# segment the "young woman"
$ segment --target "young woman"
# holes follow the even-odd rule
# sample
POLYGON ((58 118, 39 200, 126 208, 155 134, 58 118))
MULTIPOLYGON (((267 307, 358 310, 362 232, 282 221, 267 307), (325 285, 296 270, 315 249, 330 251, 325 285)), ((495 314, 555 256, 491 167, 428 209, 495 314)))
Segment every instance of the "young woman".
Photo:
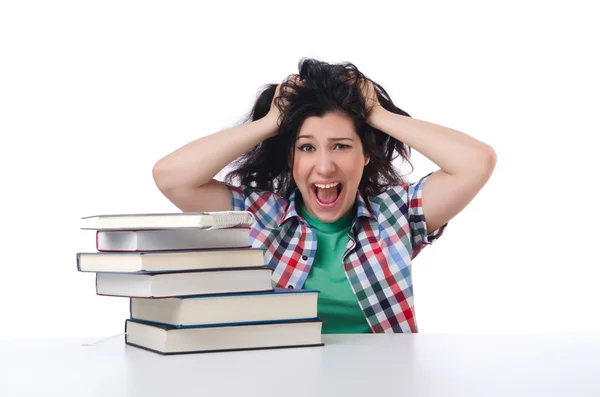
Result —
POLYGON ((413 303, 411 262, 423 248, 438 239, 451 219, 464 209, 488 181, 495 167, 496 155, 490 146, 456 130, 415 119, 395 106, 383 87, 364 76, 352 63, 330 64, 311 59, 302 59, 299 65, 299 74, 291 76, 280 85, 270 84, 257 99, 247 122, 188 143, 158 161, 153 170, 154 179, 161 192, 182 211, 248 210, 255 214, 257 221, 250 233, 253 247, 267 247, 264 263, 273 269, 273 282, 276 287, 319 289, 318 312, 324 320, 323 333, 403 333, 418 332, 413 303), (411 148, 417 150, 441 168, 413 183, 407 183, 394 167, 393 160, 399 156, 408 162, 411 148), (223 182, 215 180, 215 175, 228 165, 234 166, 223 182))

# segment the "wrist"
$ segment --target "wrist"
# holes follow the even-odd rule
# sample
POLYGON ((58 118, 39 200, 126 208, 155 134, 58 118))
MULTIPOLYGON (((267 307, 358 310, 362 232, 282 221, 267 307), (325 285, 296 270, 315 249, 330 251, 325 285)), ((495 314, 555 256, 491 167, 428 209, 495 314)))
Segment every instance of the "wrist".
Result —
POLYGON ((381 121, 389 112, 384 108, 380 105, 375 105, 370 111, 367 119, 367 123, 373 127, 376 128, 381 129, 377 126, 379 126, 381 121))
POLYGON ((255 121, 255 123, 259 124, 262 130, 264 130, 268 137, 269 138, 277 135, 279 129, 278 125, 278 121, 275 117, 270 114, 267 114, 262 118, 255 121))

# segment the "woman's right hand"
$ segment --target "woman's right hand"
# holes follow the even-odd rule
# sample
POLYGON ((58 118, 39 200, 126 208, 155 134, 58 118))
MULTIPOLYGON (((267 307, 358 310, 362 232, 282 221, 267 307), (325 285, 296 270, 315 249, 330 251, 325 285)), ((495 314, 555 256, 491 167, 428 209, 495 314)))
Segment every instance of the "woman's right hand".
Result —
MULTIPOLYGON (((273 99, 271 103, 270 109, 268 113, 265 117, 275 122, 275 125, 279 128, 281 121, 281 112, 275 102, 280 95, 281 94, 282 84, 278 84, 276 88, 273 99)), ((290 80, 294 80, 294 84, 299 85, 303 84, 299 75, 292 75, 286 79, 286 82, 290 80)), ((288 101, 284 101, 281 105, 284 107, 288 105, 288 101)), ((289 86, 286 86, 289 91, 289 86)))
POLYGON ((280 122, 281 112, 277 106, 276 107, 275 101, 279 96, 280 94, 281 84, 280 84, 276 86, 276 89, 271 104, 270 109, 265 118, 273 121, 277 127, 277 128, 280 126, 280 122))

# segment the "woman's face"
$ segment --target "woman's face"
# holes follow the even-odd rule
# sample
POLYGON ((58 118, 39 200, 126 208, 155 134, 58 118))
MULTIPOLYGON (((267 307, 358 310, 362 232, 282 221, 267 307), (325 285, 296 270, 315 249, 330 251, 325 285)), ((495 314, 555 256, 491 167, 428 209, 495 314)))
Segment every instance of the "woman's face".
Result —
POLYGON ((349 213, 353 207, 364 167, 369 162, 369 157, 364 155, 361 141, 349 116, 340 112, 328 113, 322 117, 309 117, 303 123, 297 135, 294 147, 293 177, 302 197, 308 213, 325 222, 332 222, 349 213))

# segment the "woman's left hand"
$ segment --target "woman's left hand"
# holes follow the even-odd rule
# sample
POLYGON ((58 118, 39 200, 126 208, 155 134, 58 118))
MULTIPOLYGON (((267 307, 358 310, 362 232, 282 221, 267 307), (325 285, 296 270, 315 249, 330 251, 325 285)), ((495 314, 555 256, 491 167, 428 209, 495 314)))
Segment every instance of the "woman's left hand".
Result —
POLYGON ((369 119, 372 113, 373 109, 382 105, 379 103, 375 87, 371 81, 367 79, 363 79, 360 84, 363 97, 365 100, 366 110, 369 119))

